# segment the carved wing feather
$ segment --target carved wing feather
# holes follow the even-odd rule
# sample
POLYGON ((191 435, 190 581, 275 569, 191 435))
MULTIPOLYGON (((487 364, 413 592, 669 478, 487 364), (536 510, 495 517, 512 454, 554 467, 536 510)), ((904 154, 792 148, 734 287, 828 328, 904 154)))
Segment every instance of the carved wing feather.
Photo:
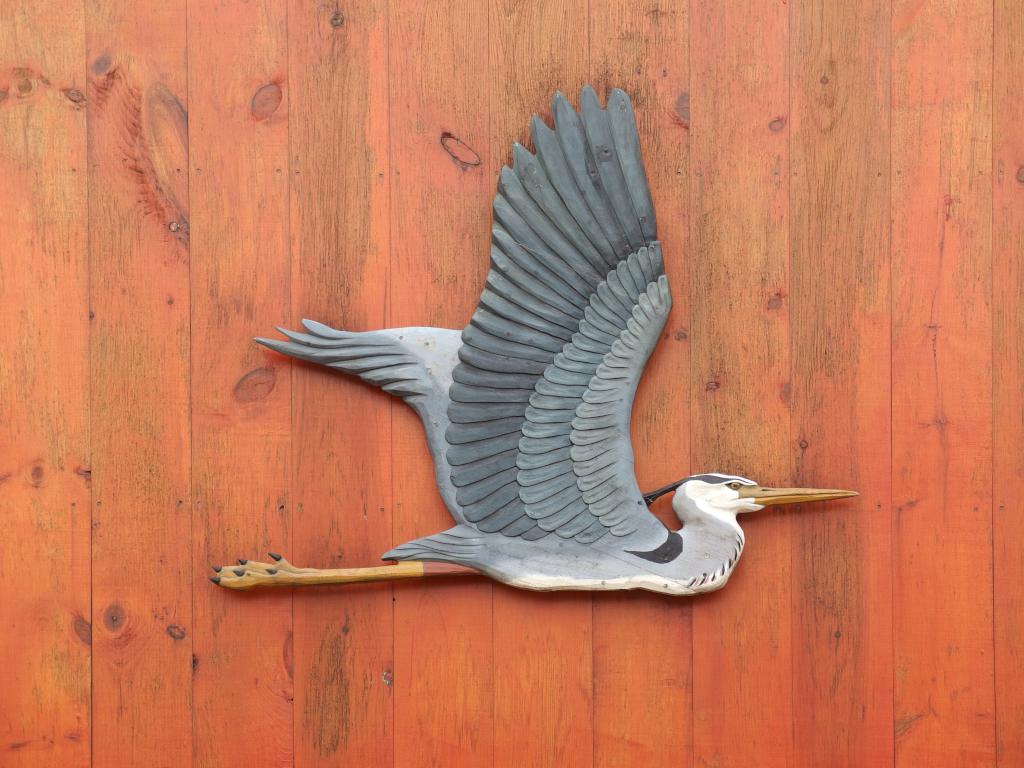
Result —
POLYGON ((586 542, 607 532, 622 536, 634 532, 647 516, 632 470, 633 456, 628 432, 633 397, 646 360, 657 342, 672 302, 657 245, 642 248, 620 263, 603 284, 609 288, 594 292, 590 307, 596 313, 616 314, 622 326, 615 338, 583 319, 576 335, 554 359, 544 376, 549 394, 534 393, 528 408, 517 463, 520 483, 529 488, 523 495, 526 513, 543 529, 586 542), (558 439, 560 447, 546 451, 534 442, 551 438, 558 439), (583 522, 589 523, 585 531, 576 531, 583 522), (632 279, 635 268, 641 281, 632 279), (644 516, 635 515, 639 505, 644 516), (629 315, 623 315, 628 303, 629 315))
POLYGON ((647 510, 635 481, 629 425, 633 397, 646 360, 657 342, 671 304, 631 103, 623 91, 613 90, 603 110, 592 88, 584 88, 578 113, 560 93, 553 102, 554 130, 535 117, 530 126, 536 155, 517 144, 513 149, 513 165, 502 170, 495 199, 490 273, 476 311, 465 330, 450 392, 447 456, 458 501, 468 524, 482 531, 535 540, 551 534, 589 544, 608 534, 622 536, 648 525, 660 525, 647 510))
POLYGON ((379 386, 386 392, 408 399, 429 395, 432 383, 423 362, 390 331, 356 332, 337 330, 316 321, 302 320, 307 332, 298 332, 278 327, 278 331, 287 337, 288 341, 260 338, 255 339, 259 343, 281 353, 356 375, 369 383, 379 386))

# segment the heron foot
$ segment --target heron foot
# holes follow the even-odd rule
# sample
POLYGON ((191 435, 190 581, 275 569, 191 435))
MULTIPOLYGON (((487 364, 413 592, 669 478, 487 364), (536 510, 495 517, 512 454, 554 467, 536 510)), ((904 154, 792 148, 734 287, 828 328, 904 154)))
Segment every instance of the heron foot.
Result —
POLYGON ((244 559, 239 559, 235 565, 213 566, 215 574, 209 580, 222 587, 237 590, 245 590, 257 587, 274 586, 289 586, 295 584, 297 575, 317 572, 317 569, 295 567, 282 556, 274 553, 267 553, 273 561, 269 563, 244 559))

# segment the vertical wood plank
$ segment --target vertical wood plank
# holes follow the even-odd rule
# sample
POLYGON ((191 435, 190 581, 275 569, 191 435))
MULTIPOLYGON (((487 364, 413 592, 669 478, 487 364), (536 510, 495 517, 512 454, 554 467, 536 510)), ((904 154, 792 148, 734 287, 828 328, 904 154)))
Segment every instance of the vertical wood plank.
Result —
MULTIPOLYGON (((382 0, 358 4, 309 3, 295 0, 288 5, 288 45, 293 285, 293 327, 305 316, 342 329, 363 330, 384 327, 389 249, 387 54, 387 4, 382 0)), ((315 367, 293 364, 293 563, 320 567, 363 566, 374 562, 391 546, 391 402, 383 393, 315 367)), ((297 680, 295 706, 295 761, 298 766, 392 765, 392 589, 383 584, 296 592, 294 598, 294 673, 297 680)))
MULTIPOLYGON (((789 483, 792 470, 789 435, 790 361, 788 259, 788 7, 784 4, 695 2, 690 4, 691 34, 691 289, 692 453, 694 470, 743 474, 767 485, 789 483)), ((769 510, 743 518, 748 543, 741 564, 725 590, 695 601, 693 608, 694 763, 717 765, 781 765, 792 762, 790 515, 769 510)))
MULTIPOLYGON (((647 173, 656 208, 659 232, 675 303, 657 349, 645 370, 633 411, 633 440, 640 488, 649 490, 685 476, 690 469, 689 429, 689 307, 688 296, 689 121, 688 8, 659 0, 611 0, 591 5, 589 31, 591 81, 601 95, 613 86, 625 89, 634 103, 647 173)), ((692 759, 691 604, 688 600, 636 592, 594 595, 594 734, 595 766, 686 766, 692 759)), ((672 529, 679 527, 667 498, 653 509, 672 529)))
POLYGON ((893 326, 893 501, 896 513, 894 591, 896 765, 911 766, 940 762, 962 765, 990 765, 994 762, 992 594, 992 425, 991 218, 992 212, 991 143, 992 5, 979 1, 953 4, 940 2, 896 2, 893 7, 892 172, 893 326))
POLYGON ((286 6, 227 0, 214 4, 190 0, 188 10, 189 47, 192 346, 191 350, 193 497, 196 513, 195 544, 194 721, 196 766, 292 764, 291 594, 277 590, 244 598, 207 583, 211 564, 232 564, 237 557, 261 556, 268 550, 290 552, 288 496, 291 442, 290 363, 259 348, 250 340, 289 319, 290 251, 288 241, 288 159, 286 6), (225 702, 244 702, 244 706, 225 706, 225 702))
POLYGON ((42 765, 87 766, 90 760, 90 482, 86 143, 84 62, 84 21, 81 6, 69 9, 59 3, 35 0, 0 8, 0 237, 0 324, 6 337, 0 359, 0 517, 4 522, 4 543, 0 548, 0 666, 3 670, 3 703, 0 707, 0 763, 13 768, 42 765))
MULTIPOLYGON (((494 592, 494 766, 592 766, 593 760, 592 599, 582 593, 531 593, 498 586, 494 592)), ((517 0, 492 0, 489 5, 489 44, 492 83, 490 148, 493 186, 502 165, 510 162, 513 140, 529 146, 529 115, 536 113, 551 124, 550 99, 560 89, 575 105, 588 72, 588 4, 582 0, 522 3, 517 0)))
POLYGON ((91 278, 91 429, 93 444, 93 757, 96 767, 146 763, 184 765, 192 760, 191 694, 192 606, 189 408, 189 227, 185 8, 182 2, 91 0, 86 3, 89 143, 89 206, 91 278))
MULTIPOLYGON (((480 293, 488 264, 490 202, 494 191, 489 160, 488 116, 487 5, 465 0, 432 0, 426 3, 391 0, 389 33, 390 69, 391 198, 392 242, 387 327, 425 326, 460 329, 468 322, 480 293)), ((395 765, 490 766, 492 762, 493 714, 491 585, 486 579, 457 579, 395 585, 395 765)), ((455 524, 438 496, 433 467, 419 418, 405 405, 395 402, 392 441, 394 500, 393 532, 395 544, 447 529, 455 524)))
POLYGON ((999 0, 994 4, 993 141, 995 175, 993 181, 993 314, 994 318, 993 375, 994 455, 993 470, 995 602, 994 606, 997 754, 1000 765, 1010 766, 1024 758, 1024 649, 1019 638, 1024 637, 1024 529, 1018 500, 1024 495, 1024 374, 1024 177, 1024 105, 1018 97, 1024 65, 1024 6, 1013 1, 999 0))
POLYGON ((893 760, 890 427, 889 156, 889 1, 851 4, 819 3, 791 5, 792 114, 791 247, 791 286, 793 439, 798 485, 857 489, 859 500, 830 505, 811 505, 793 517, 793 699, 798 765, 856 766, 889 764, 893 760))

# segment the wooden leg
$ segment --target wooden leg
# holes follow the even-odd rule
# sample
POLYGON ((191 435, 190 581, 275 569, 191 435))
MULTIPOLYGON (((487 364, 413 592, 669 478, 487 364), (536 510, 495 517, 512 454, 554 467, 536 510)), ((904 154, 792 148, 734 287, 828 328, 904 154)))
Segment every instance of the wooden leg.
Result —
POLYGON ((274 562, 268 563, 240 559, 237 565, 215 566, 216 576, 211 577, 212 582, 226 588, 240 591, 261 587, 288 587, 317 585, 362 583, 443 575, 474 575, 479 573, 473 569, 455 564, 415 561, 409 561, 373 567, 334 569, 300 568, 293 565, 280 555, 269 553, 274 562))

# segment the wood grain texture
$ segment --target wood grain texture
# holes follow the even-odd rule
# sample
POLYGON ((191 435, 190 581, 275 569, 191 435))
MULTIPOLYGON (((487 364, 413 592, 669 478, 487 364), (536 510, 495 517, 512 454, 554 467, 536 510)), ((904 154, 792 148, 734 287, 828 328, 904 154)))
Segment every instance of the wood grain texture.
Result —
MULTIPOLYGON (((472 0, 439 0, 426 3, 392 0, 389 10, 392 247, 387 327, 426 326, 459 329, 467 323, 478 299, 488 263, 490 202, 494 187, 488 135, 489 110, 487 32, 488 6, 472 0)), ((395 666, 394 670, 395 766, 492 765, 494 726, 491 584, 481 579, 447 579, 401 585, 395 589, 395 666)), ((396 544, 449 528, 453 523, 440 498, 420 419, 411 409, 396 401, 393 413, 392 453, 394 498, 393 539, 396 544)))
POLYGON ((4 532, 0 552, 0 674, 3 680, 3 703, 0 707, 0 764, 16 768, 48 764, 87 766, 90 761, 90 476, 86 128, 84 105, 84 22, 81 7, 68 10, 59 2, 38 1, 0 8, 0 233, 0 324, 6 336, 0 356, 0 518, 4 532))
POLYGON ((890 453, 889 128, 890 55, 888 2, 845 4, 818 2, 791 7, 791 244, 792 420, 790 452, 796 458, 796 485, 831 484, 860 491, 860 499, 831 510, 812 505, 794 515, 792 533, 794 742, 798 765, 862 766, 887 764, 893 753, 892 702, 892 574, 890 453))
POLYGON ((892 165, 893 364, 892 390, 895 533, 894 601, 896 765, 907 766, 946 762, 953 753, 955 765, 991 765, 994 761, 992 590, 992 410, 991 225, 992 208, 991 79, 992 7, 990 3, 896 3, 893 10, 892 165))
POLYGON ((291 764, 293 742, 292 607, 291 594, 269 594, 239 601, 223 590, 209 589, 210 566, 271 551, 290 552, 291 367, 250 341, 289 319, 291 255, 288 238, 288 133, 286 8, 282 5, 229 0, 215 4, 189 0, 189 58, 192 341, 191 348, 192 482, 195 511, 193 671, 195 766, 291 764), (245 706, 225 706, 225 701, 245 701, 245 706))
MULTIPOLYGON (((789 485, 793 469, 790 446, 790 326, 788 258, 789 212, 789 128, 788 9, 782 4, 691 2, 691 248, 691 321, 692 465, 702 471, 721 471, 748 476, 765 485, 789 485)), ((747 543, 743 559, 727 588, 693 605, 694 764, 720 765, 786 764, 793 762, 791 624, 790 514, 768 510, 744 518, 747 543)))
MULTIPOLYGON (((498 768, 526 765, 569 767, 593 765, 593 613, 591 596, 581 593, 529 593, 498 586, 494 588, 494 765, 498 768)), ((535 112, 551 125, 550 102, 555 90, 561 90, 578 108, 578 96, 587 76, 588 40, 587 3, 579 0, 524 4, 515 0, 493 0, 489 4, 489 60, 491 84, 490 153, 493 186, 501 166, 511 162, 511 140, 529 146, 529 116, 535 112)))
POLYGON ((90 311, 92 478, 92 643, 93 765, 106 767, 145 763, 184 764, 192 760, 192 529, 190 487, 190 406, 189 197, 185 15, 184 2, 87 2, 90 311))
MULTIPOLYGON (((543 0, 308 2, 304 0, 90 0, 78 5, 29 0, 0 7, 0 414, 0 674, 0 766, 585 766, 1014 766, 1024 762, 1024 559, 1021 555, 1024 421, 1024 107, 1024 14, 1015 0, 870 0, 866 2, 543 0), (676 305, 638 393, 632 434, 644 490, 698 471, 740 472, 762 482, 855 488, 860 500, 746 516, 747 553, 725 590, 689 601, 642 594, 531 594, 470 577, 234 594, 208 584, 209 565, 278 551, 298 566, 369 567, 392 545, 448 526, 416 416, 378 390, 255 347, 250 338, 309 317, 352 330, 416 324, 462 328, 475 305, 487 268, 490 209, 499 170, 559 89, 576 104, 582 83, 624 87, 633 98, 676 305)), ((666 499, 654 511, 674 525, 666 499)))
POLYGON ((994 570, 995 695, 998 765, 1009 766, 1024 759, 1024 650, 1019 639, 1024 635, 1024 524, 1017 501, 1024 493, 1024 409, 1024 249, 1024 108, 1018 96, 1024 65, 1024 6, 1014 2, 997 2, 994 7, 993 104, 993 229, 992 234, 994 450, 993 454, 994 570))
MULTIPOLYGON (((384 1, 341 7, 293 1, 288 8, 290 162, 293 326, 304 316, 335 326, 359 331, 384 326, 390 240, 387 111, 387 7, 384 1)), ((289 559, 299 566, 342 567, 374 564, 391 545, 391 402, 378 391, 307 366, 293 366, 293 541, 289 559)), ((294 676, 304 684, 295 688, 295 762, 301 766, 389 765, 393 762, 392 713, 392 588, 384 583, 354 590, 336 587, 294 594, 294 676)))
MULTIPOLYGON (((601 95, 614 86, 625 89, 632 99, 647 163, 648 180, 656 208, 658 233, 675 302, 662 334, 659 350, 647 365, 634 406, 632 433, 640 490, 647 491, 683 477, 691 469, 689 440, 680 438, 689 432, 689 272, 687 268, 689 228, 689 104, 688 19, 685 5, 627 0, 591 5, 589 32, 591 82, 601 95)), ((604 768, 642 764, 648 766, 686 766, 692 758, 691 605, 670 598, 633 594, 607 594, 594 596, 594 765, 604 768)), ((679 527, 667 497, 653 509, 668 526, 679 527)))

